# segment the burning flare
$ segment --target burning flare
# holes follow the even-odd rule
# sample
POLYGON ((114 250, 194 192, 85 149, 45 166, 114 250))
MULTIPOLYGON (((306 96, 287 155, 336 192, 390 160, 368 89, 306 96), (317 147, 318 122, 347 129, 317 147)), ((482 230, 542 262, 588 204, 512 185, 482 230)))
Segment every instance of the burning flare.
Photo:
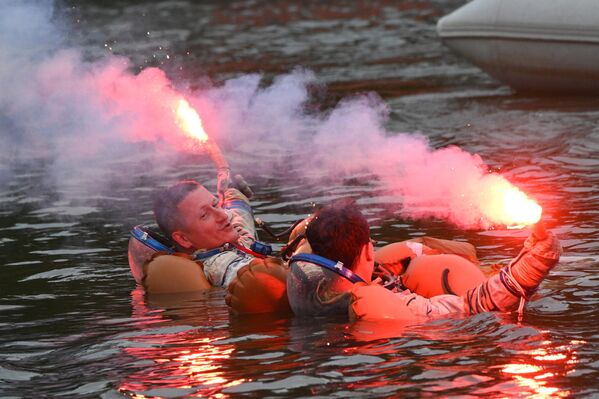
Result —
POLYGON ((230 168, 228 162, 223 155, 220 149, 216 143, 210 140, 203 127, 202 121, 196 110, 184 98, 180 98, 177 103, 176 111, 177 123, 181 129, 187 136, 193 140, 190 144, 191 150, 196 150, 200 148, 208 154, 217 168, 217 192, 220 199, 220 204, 224 203, 224 193, 229 184, 230 176, 230 168))
POLYGON ((208 141, 208 136, 204 130, 202 122, 199 115, 194 108, 192 108, 188 101, 182 98, 179 98, 176 109, 177 123, 185 134, 193 138, 198 140, 203 144, 208 141))
POLYGON ((208 154, 219 170, 229 169, 229 165, 216 143, 210 140, 204 129, 202 121, 197 111, 183 98, 179 98, 175 111, 177 123, 185 135, 193 140, 190 146, 192 150, 196 150, 200 148, 208 154))
POLYGON ((541 219, 542 210, 541 206, 501 176, 497 176, 496 180, 492 178, 484 199, 481 205, 481 211, 492 223, 505 225, 509 228, 517 228, 537 223, 541 219))

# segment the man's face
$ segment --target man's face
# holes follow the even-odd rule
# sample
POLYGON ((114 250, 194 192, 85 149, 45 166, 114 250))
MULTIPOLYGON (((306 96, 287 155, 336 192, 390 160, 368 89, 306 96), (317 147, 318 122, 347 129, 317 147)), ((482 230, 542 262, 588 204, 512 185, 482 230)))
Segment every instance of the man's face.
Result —
POLYGON ((207 190, 201 186, 190 193, 179 203, 178 208, 184 222, 180 229, 172 233, 173 238, 183 247, 191 250, 216 248, 228 242, 233 243, 237 242, 239 236, 237 232, 230 223, 228 216, 224 210, 218 206, 218 200, 207 190))

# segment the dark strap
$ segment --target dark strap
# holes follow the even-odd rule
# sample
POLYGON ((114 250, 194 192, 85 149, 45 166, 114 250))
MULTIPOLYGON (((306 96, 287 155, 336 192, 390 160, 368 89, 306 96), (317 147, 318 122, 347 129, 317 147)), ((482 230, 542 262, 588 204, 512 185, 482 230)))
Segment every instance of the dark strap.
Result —
POLYGON ((213 249, 192 254, 192 259, 196 261, 205 259, 213 256, 225 251, 230 250, 231 249, 225 246, 221 246, 213 249))
POLYGON ((351 282, 354 283, 362 282, 365 283, 363 279, 348 268, 344 267, 342 262, 335 262, 333 261, 318 255, 301 253, 294 256, 290 258, 289 262, 302 261, 311 263, 329 270, 345 278, 351 282))
POLYGON ((192 259, 198 261, 204 260, 208 258, 223 252, 230 251, 234 251, 240 254, 248 255, 254 257, 263 259, 268 256, 244 247, 240 245, 230 243, 226 243, 219 247, 204 251, 194 253, 192 256, 192 259))

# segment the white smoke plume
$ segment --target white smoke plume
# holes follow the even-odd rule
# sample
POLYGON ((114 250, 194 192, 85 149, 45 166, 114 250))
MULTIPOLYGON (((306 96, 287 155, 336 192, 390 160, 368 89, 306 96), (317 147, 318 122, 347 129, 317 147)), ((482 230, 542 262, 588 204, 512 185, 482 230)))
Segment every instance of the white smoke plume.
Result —
MULTIPOLYGON (((387 106, 375 95, 346 99, 325 113, 305 112, 305 106, 310 100, 308 87, 318 83, 314 74, 299 69, 277 78, 265 88, 260 75, 244 75, 200 92, 188 93, 157 68, 148 68, 137 74, 132 73, 126 58, 110 56, 95 62, 84 61, 80 51, 62 44, 62 33, 52 18, 53 6, 51 2, 5 0, 0 3, 0 86, 0 137, 3 143, 0 149, 0 172, 9 173, 11 165, 41 156, 50 158, 56 182, 93 182, 102 174, 114 174, 122 158, 132 158, 133 142, 153 142, 153 151, 172 154, 183 150, 172 110, 175 99, 183 93, 198 110, 209 135, 232 151, 252 152, 261 147, 280 149, 296 147, 301 155, 302 168, 292 172, 326 176, 351 176, 356 173, 366 172, 379 176, 382 186, 402 198, 404 214, 412 218, 440 217, 465 227, 490 224, 481 213, 482 206, 492 194, 488 185, 500 177, 488 174, 481 158, 455 147, 433 150, 424 136, 390 132, 385 129, 388 116, 387 106)), ((272 159, 268 162, 255 162, 264 165, 280 165, 283 160, 272 159)))

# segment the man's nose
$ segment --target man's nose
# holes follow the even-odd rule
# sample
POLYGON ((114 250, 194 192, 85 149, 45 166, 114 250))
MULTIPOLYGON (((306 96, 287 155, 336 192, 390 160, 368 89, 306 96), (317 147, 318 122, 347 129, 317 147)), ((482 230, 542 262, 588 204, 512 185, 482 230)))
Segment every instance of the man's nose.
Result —
POLYGON ((219 222, 223 222, 228 219, 228 215, 226 211, 222 208, 219 208, 216 210, 217 214, 217 219, 219 222))

